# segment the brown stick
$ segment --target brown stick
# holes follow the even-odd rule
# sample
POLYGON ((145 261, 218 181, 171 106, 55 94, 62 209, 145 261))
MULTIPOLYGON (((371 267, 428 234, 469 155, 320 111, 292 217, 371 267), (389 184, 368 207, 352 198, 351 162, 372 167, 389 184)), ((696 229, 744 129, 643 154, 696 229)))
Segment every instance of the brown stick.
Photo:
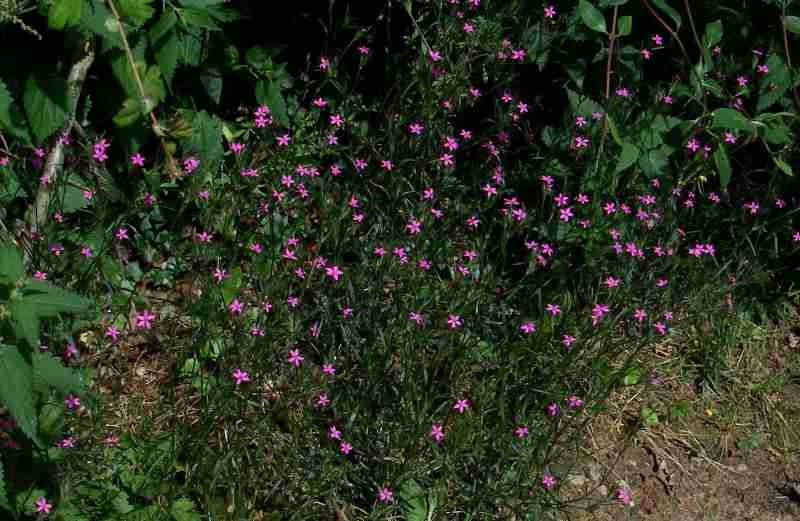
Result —
POLYGON ((684 4, 686 9, 692 31, 701 56, 703 55, 703 47, 696 29, 691 10, 688 0, 684 0, 684 4))

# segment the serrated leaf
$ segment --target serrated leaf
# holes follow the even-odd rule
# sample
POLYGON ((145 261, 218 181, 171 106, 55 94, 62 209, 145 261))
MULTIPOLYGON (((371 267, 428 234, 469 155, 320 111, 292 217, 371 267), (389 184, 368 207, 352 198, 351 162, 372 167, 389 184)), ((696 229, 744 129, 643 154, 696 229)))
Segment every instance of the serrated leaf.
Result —
POLYGON ((720 108, 713 112, 712 128, 718 128, 742 130, 749 132, 753 132, 753 126, 747 118, 739 112, 733 109, 727 108, 720 108))
POLYGON ((620 173, 636 163, 640 155, 639 148, 634 144, 627 142, 623 142, 622 148, 616 168, 614 173, 620 173))
POLYGON ((218 69, 208 69, 201 74, 199 78, 205 89, 209 97, 215 104, 219 104, 221 96, 223 84, 223 78, 218 69))
POLYGON ((32 348, 39 348, 39 318, 33 305, 19 300, 12 300, 8 306, 11 316, 12 325, 16 336, 27 341, 32 348))
POLYGON ((800 34, 800 17, 794 16, 785 16, 783 19, 784 27, 789 31, 796 34, 800 34))
POLYGON ((222 143, 221 122, 217 117, 209 115, 206 111, 202 111, 193 114, 191 118, 191 127, 193 131, 188 143, 188 148, 199 156, 201 162, 201 166, 205 168, 207 172, 215 171, 218 161, 223 157, 224 151, 222 143))
POLYGON ((150 66, 142 79, 143 86, 145 97, 152 99, 152 107, 150 101, 146 99, 141 102, 144 108, 145 113, 149 113, 159 103, 164 100, 166 94, 161 76, 160 70, 158 66, 150 66))
POLYGON ((721 41, 723 34, 723 26, 721 20, 717 20, 707 24, 703 40, 705 47, 709 49, 717 45, 721 41))
POLYGON ((720 179, 720 187, 723 191, 726 189, 729 183, 731 174, 731 167, 729 158, 726 149, 722 146, 718 146, 714 152, 714 159, 720 179))
POLYGON ((175 521, 200 521, 203 517, 195 511, 194 503, 190 499, 183 498, 173 501, 170 507, 170 513, 175 521))
POLYGON ((111 12, 105 7, 104 2, 88 2, 85 5, 81 15, 81 27, 85 30, 95 34, 101 37, 103 42, 102 52, 106 52, 111 49, 117 48, 122 49, 122 40, 119 33, 119 28, 115 18, 111 12))
POLYGON ((179 58, 180 48, 180 40, 177 34, 172 33, 156 48, 155 55, 156 61, 167 86, 169 88, 172 82, 179 58))
POLYGON ((155 9, 149 5, 154 0, 116 0, 116 6, 121 17, 125 20, 131 22, 134 27, 139 27, 148 21, 155 13, 155 9))
POLYGON ((285 127, 289 127, 289 121, 286 104, 281 92, 280 86, 277 81, 270 81, 263 79, 256 84, 256 98, 259 104, 266 105, 270 108, 272 114, 278 124, 285 127))
MULTIPOLYGON (((127 97, 137 99, 140 95, 139 89, 131 67, 130 62, 125 52, 120 51, 114 51, 111 58, 111 65, 113 74, 123 89, 127 97)), ((147 66, 143 56, 141 57, 134 56, 135 64, 140 78, 143 78, 147 66)))
POLYGON ((756 107, 756 112, 763 112, 779 100, 792 85, 791 74, 784 62, 783 58, 776 54, 772 54, 768 59, 766 64, 769 70, 768 74, 763 77, 760 81, 759 95, 756 107))
POLYGON ((179 37, 179 55, 180 63, 190 66, 198 66, 201 59, 202 43, 199 37, 191 34, 181 34, 179 37))
POLYGON ((38 433, 43 442, 47 444, 51 444, 63 434, 64 418, 64 407, 62 404, 46 403, 40 407, 38 418, 38 433))
POLYGON ((61 30, 68 26, 76 25, 80 21, 83 2, 82 0, 56 0, 51 5, 48 14, 48 27, 57 30, 61 30))
POLYGON ((0 244, 0 283, 12 285, 22 279, 25 273, 22 256, 17 248, 10 244, 0 244))
POLYGON ((89 310, 92 304, 89 300, 77 294, 53 285, 45 281, 33 280, 29 280, 21 290, 22 295, 21 300, 25 303, 34 306, 36 314, 40 317, 53 317, 60 313, 80 313, 89 310))
POLYGON ((45 385, 55 389, 63 394, 84 394, 86 391, 86 384, 83 380, 81 375, 75 370, 65 366, 61 361, 46 353, 37 352, 32 355, 33 366, 32 366, 34 382, 37 385, 45 385))
POLYGON ((23 103, 26 114, 37 143, 41 143, 55 131, 65 125, 68 115, 67 82, 61 78, 51 78, 46 80, 42 77, 30 76, 26 82, 25 91, 23 98, 23 103))
POLYGON ((586 0, 580 0, 578 8, 578 12, 582 20, 586 26, 595 31, 607 34, 607 29, 605 19, 602 13, 589 2, 586 0))
POLYGON ((59 202, 61 202, 60 212, 65 215, 87 207, 89 203, 84 196, 82 190, 77 187, 83 185, 83 180, 77 175, 72 175, 68 177, 68 183, 64 189, 63 199, 59 202))
POLYGON ((24 115, 20 111, 18 106, 14 102, 12 95, 4 83, 0 80, 0 130, 4 129, 13 137, 27 144, 31 141, 24 115))
MULTIPOLYGON (((164 37, 169 33, 176 24, 178 20, 178 18, 174 10, 169 10, 164 12, 156 23, 152 26, 148 32, 148 38, 152 46, 156 46, 160 41, 164 37)), ((174 32, 170 35, 174 36, 174 32)))
POLYGON ((207 10, 190 8, 187 8, 180 10, 180 16, 187 25, 193 26, 213 31, 221 30, 221 28, 207 10))
POLYGON ((9 411, 22 431, 32 440, 39 445, 37 433, 37 420, 33 392, 31 373, 31 368, 16 347, 10 346, 0 346, 0 401, 9 411))
POLYGON ((682 19, 679 13, 675 9, 668 5, 665 0, 652 0, 652 3, 664 12, 675 22, 676 26, 676 30, 680 28, 682 24, 682 19))

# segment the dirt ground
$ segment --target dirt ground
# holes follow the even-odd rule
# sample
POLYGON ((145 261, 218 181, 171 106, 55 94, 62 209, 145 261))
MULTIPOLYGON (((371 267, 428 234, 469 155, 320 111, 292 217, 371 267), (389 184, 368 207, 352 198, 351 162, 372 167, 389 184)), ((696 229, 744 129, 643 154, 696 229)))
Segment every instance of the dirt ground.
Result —
POLYGON ((605 520, 690 521, 800 521, 800 373, 796 364, 800 357, 800 327, 784 327, 770 332, 769 344, 758 349, 748 344, 731 353, 740 357, 729 387, 710 398, 679 376, 663 379, 657 391, 633 391, 613 397, 610 409, 594 420, 582 448, 583 454, 562 491, 572 498, 589 497, 590 501, 577 501, 576 507, 564 513, 563 518, 572 521, 605 520), (640 418, 641 407, 672 403, 679 399, 688 405, 689 413, 679 419, 662 421, 650 427, 643 427, 640 418), (635 506, 627 507, 613 500, 614 492, 622 483, 630 488, 635 506))

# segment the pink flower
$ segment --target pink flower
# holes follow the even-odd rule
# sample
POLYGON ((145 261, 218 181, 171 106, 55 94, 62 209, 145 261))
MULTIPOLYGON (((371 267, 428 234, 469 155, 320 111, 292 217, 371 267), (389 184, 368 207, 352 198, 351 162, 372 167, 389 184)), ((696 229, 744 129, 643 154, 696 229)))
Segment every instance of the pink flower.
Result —
POLYGON ((551 19, 555 18, 557 12, 554 6, 551 5, 544 8, 544 17, 547 18, 551 19))
POLYGON ((576 341, 576 337, 569 335, 563 335, 562 338, 562 344, 568 349, 570 348, 572 344, 576 341))
POLYGON ((552 316, 560 315, 561 311, 560 306, 553 304, 547 304, 546 307, 547 312, 552 316))
POLYGON ((651 40, 653 41, 654 45, 659 46, 663 45, 663 39, 660 35, 656 34, 651 36, 651 40))
POLYGON ((245 372, 238 368, 233 371, 233 376, 236 385, 239 385, 250 380, 249 373, 245 372))
POLYGON ((51 510, 52 506, 44 497, 39 497, 35 502, 36 512, 39 513, 49 514, 51 510))
POLYGON ((615 491, 615 497, 617 501, 626 506, 632 507, 634 504, 630 491, 626 488, 620 487, 615 491))
POLYGON ((322 372, 327 375, 332 376, 334 375, 336 371, 335 367, 331 364, 324 364, 322 368, 322 372))
POLYGON ((341 276, 344 272, 340 270, 338 266, 334 266, 326 268, 326 275, 332 278, 336 281, 338 281, 341 276))
POLYGON ((461 399, 457 401, 453 407, 453 409, 457 411, 461 414, 463 414, 465 410, 469 408, 469 401, 465 399, 461 399))
POLYGON ((144 329, 151 329, 155 317, 156 316, 146 310, 136 315, 136 327, 144 329))
POLYGON ((524 426, 519 426, 514 430, 514 434, 520 439, 525 437, 529 435, 529 431, 528 427, 524 426))
POLYGON ((433 62, 437 62, 441 60, 441 55, 438 51, 429 50, 429 59, 433 62))
POLYGON ((548 415, 552 417, 557 415, 560 411, 560 407, 555 403, 551 403, 546 407, 546 411, 548 415))
POLYGON ((73 410, 79 407, 81 403, 79 398, 75 396, 71 395, 65 399, 65 407, 70 410, 73 410))
POLYGON ((328 434, 329 438, 339 440, 341 440, 341 431, 338 430, 335 426, 336 425, 332 425, 329 427, 328 434))
POLYGON ((647 316, 647 313, 642 309, 636 309, 634 313, 634 317, 637 322, 643 322, 647 316))
POLYGON ((119 228, 115 233, 115 238, 120 241, 124 240, 129 239, 128 233, 126 228, 119 228))
POLYGON ((318 396, 316 404, 317 407, 323 407, 327 406, 330 402, 330 400, 327 395, 327 394, 323 393, 318 396))
POLYGON ((348 455, 352 450, 352 445, 346 442, 341 442, 340 447, 340 452, 344 455, 348 455))
POLYGON ((393 492, 387 487, 382 487, 378 489, 377 496, 378 501, 385 503, 391 503, 393 500, 393 492))
POLYGON ((144 165, 144 158, 141 154, 137 153, 130 158, 132 164, 135 166, 143 167, 144 165))
POLYGON ((691 138, 687 141, 686 148, 692 152, 696 152, 700 147, 700 143, 695 139, 691 138))
POLYGON ((290 350, 288 360, 288 362, 296 367, 300 366, 304 359, 305 358, 300 355, 299 350, 290 350))
POLYGON ((542 480, 542 485, 546 490, 550 490, 555 486, 556 482, 556 481, 555 477, 548 473, 545 473, 542 480))
POLYGON ((450 314, 448 318, 447 322, 451 330, 452 329, 456 329, 462 326, 463 324, 461 317, 456 315, 450 314))
POLYGON ((442 425, 434 423, 431 428, 430 436, 438 443, 439 443, 443 440, 444 436, 442 425))
POLYGON ((108 327, 105 333, 105 337, 110 337, 115 341, 118 339, 119 335, 119 331, 116 327, 112 326, 111 326, 109 327, 108 327))
POLYGON ((103 162, 109 158, 106 151, 109 145, 104 138, 93 145, 93 157, 96 161, 103 162))
POLYGON ((229 311, 232 315, 241 315, 243 309, 243 305, 238 299, 234 299, 228 307, 229 311))
POLYGON ((525 334, 531 334, 536 331, 536 327, 534 323, 532 322, 525 322, 519 326, 520 331, 525 334))
POLYGON ((573 409, 577 409, 583 406, 584 401, 574 395, 571 396, 567 398, 568 406, 573 409))

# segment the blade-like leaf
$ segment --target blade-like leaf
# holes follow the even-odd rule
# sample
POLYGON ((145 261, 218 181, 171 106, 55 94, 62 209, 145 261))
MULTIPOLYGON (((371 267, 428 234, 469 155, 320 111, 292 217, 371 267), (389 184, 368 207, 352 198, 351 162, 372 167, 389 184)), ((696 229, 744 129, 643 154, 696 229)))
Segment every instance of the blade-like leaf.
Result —
POLYGON ((59 313, 78 313, 86 311, 91 308, 91 301, 76 294, 55 286, 44 281, 34 280, 29 280, 22 289, 22 302, 32 305, 37 315, 41 317, 50 317, 55 316, 59 313))
POLYGON ((718 146, 714 153, 714 159, 720 179, 720 189, 725 190, 730 180, 731 172, 731 167, 729 158, 726 149, 722 146, 718 146))
POLYGON ((35 311, 34 306, 21 300, 12 300, 8 306, 15 335, 19 338, 25 339, 32 348, 38 349, 39 345, 39 318, 35 311))
POLYGON ((31 368, 16 347, 0 345, 0 402, 7 407, 22 431, 32 440, 38 444, 38 439, 36 433, 37 421, 33 393, 31 373, 31 368))
POLYGON ((785 16, 783 19, 784 27, 789 31, 796 34, 800 34, 800 17, 796 16, 785 16))
POLYGON ((286 104, 281 92, 278 82, 274 81, 261 80, 256 85, 256 98, 259 104, 266 105, 270 108, 271 112, 277 123, 285 127, 289 125, 289 121, 286 104))
POLYGON ((719 108, 713 114, 712 128, 720 128, 741 130, 749 132, 752 132, 753 126, 747 118, 739 112, 733 109, 727 108, 719 108))
POLYGON ((64 366, 61 361, 46 353, 33 353, 33 377, 36 385, 44 385, 54 388, 64 394, 83 394, 86 390, 86 385, 80 373, 73 369, 64 366))
POLYGON ((602 13, 589 2, 586 0, 580 0, 578 8, 579 15, 586 26, 595 31, 603 33, 607 33, 607 29, 605 19, 602 13))
POLYGON ((673 8, 667 4, 666 0, 652 0, 652 3, 665 13, 675 22, 676 26, 676 30, 680 28, 682 24, 682 19, 678 11, 673 8))
POLYGON ((622 148, 616 168, 615 173, 622 172, 637 162, 639 158, 640 154, 639 148, 634 144, 627 142, 623 142, 622 148))
POLYGON ((11 507, 8 500, 6 488, 5 486, 4 471, 2 460, 0 460, 0 507, 1 507, 8 511, 11 511, 11 507))
POLYGON ((61 78, 52 78, 45 81, 41 76, 36 77, 32 76, 27 79, 23 100, 23 105, 37 143, 41 143, 55 131, 63 126, 67 118, 67 82, 61 78))

